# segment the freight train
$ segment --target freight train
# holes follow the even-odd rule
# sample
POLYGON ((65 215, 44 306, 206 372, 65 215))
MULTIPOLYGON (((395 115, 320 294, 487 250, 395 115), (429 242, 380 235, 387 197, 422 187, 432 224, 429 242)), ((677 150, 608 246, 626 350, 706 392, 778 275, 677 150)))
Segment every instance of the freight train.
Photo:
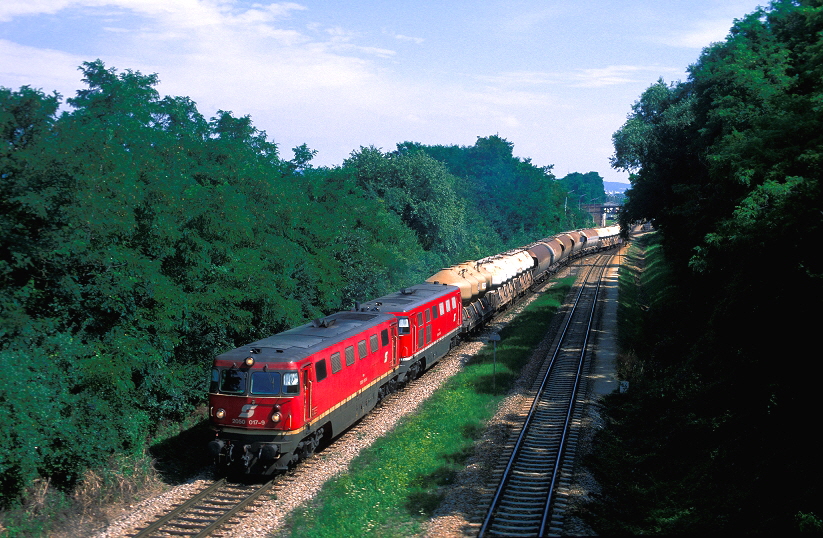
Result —
POLYGON ((620 241, 618 226, 569 231, 505 253, 445 268, 424 282, 355 306, 352 311, 339 312, 221 354, 214 359, 209 392, 209 418, 216 435, 208 447, 220 471, 265 475, 292 467, 367 414, 384 397, 423 373, 440 359, 466 335, 476 331, 519 297, 574 258, 618 245, 620 241))

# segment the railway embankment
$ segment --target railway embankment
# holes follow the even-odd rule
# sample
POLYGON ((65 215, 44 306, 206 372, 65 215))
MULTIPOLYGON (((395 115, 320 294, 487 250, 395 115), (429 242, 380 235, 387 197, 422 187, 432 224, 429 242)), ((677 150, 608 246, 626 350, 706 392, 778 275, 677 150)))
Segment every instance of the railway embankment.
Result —
MULTIPOLYGON (((620 379, 628 381, 627 391, 604 396, 599 416, 600 423, 584 464, 596 489, 576 507, 577 514, 596 534, 684 534, 818 532, 823 528, 814 507, 815 475, 819 467, 805 422, 783 411, 805 398, 804 392, 780 399, 778 361, 770 360, 768 368, 758 370, 760 357, 754 351, 729 353, 747 341, 738 323, 738 345, 732 335, 726 336, 729 320, 700 315, 711 300, 694 287, 679 285, 656 234, 648 234, 636 240, 621 269, 620 298, 617 314, 620 335, 616 366, 620 379), (722 349, 713 342, 732 342, 722 349), (757 397, 764 390, 767 398, 757 397)), ((757 292, 764 298, 769 290, 760 288, 757 292)))

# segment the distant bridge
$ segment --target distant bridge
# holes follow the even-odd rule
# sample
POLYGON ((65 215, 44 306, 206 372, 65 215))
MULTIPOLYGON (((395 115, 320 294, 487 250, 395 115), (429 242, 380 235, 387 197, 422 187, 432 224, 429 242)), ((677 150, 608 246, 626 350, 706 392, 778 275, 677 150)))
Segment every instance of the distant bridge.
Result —
POLYGON ((620 205, 613 202, 607 202, 603 204, 585 204, 581 205, 581 209, 591 215, 596 225, 602 227, 606 225, 606 219, 609 218, 615 219, 620 210, 620 205))

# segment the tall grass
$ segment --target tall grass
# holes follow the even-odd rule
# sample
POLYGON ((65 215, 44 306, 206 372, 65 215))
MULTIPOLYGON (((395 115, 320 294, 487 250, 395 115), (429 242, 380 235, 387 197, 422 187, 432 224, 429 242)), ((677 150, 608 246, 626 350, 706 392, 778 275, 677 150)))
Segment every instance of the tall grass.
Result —
POLYGON ((418 412, 402 420, 395 430, 366 449, 353 461, 348 472, 327 483, 314 500, 295 511, 287 525, 294 537, 390 536, 407 536, 417 533, 443 499, 443 486, 450 485, 473 451, 473 445, 528 361, 533 349, 544 336, 553 317, 574 280, 570 277, 562 279, 532 303, 510 324, 500 332, 501 338, 496 351, 489 345, 420 407, 418 412))

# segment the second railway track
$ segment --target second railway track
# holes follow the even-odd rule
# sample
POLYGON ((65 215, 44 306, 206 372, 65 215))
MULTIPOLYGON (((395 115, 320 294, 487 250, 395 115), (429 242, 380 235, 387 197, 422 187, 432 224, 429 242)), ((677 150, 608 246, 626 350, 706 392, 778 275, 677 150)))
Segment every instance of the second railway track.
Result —
POLYGON ((569 442, 570 427, 574 418, 577 398, 591 330, 595 315, 601 278, 611 255, 594 256, 567 317, 562 331, 545 362, 534 391, 535 395, 519 435, 513 443, 510 456, 499 473, 499 482, 479 532, 480 536, 543 536, 561 533, 560 522, 552 517, 557 487, 566 466, 565 452, 569 442))

